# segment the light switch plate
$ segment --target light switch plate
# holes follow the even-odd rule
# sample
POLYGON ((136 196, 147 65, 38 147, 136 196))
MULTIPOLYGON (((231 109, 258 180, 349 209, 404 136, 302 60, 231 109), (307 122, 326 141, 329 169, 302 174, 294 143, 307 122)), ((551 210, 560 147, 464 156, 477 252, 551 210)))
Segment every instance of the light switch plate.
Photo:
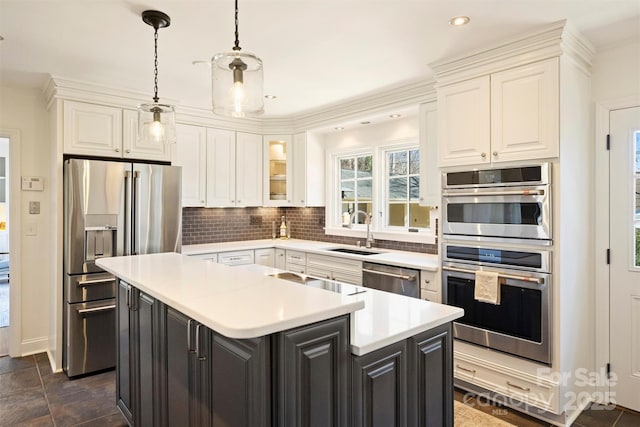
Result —
POLYGON ((29 201, 29 214, 40 214, 40 202, 38 201, 29 201))
POLYGON ((21 189, 24 191, 43 191, 44 185, 44 177, 35 177, 23 176, 21 183, 21 189))

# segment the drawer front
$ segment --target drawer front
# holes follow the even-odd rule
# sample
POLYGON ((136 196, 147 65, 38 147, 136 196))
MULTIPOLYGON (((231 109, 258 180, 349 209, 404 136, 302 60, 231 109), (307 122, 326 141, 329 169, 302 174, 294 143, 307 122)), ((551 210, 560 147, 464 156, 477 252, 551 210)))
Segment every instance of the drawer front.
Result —
POLYGON ((362 271, 360 267, 358 270, 347 272, 339 270, 333 271, 332 274, 333 280, 345 283, 356 285, 362 285, 362 271))
POLYGON ((559 385, 543 378, 536 378, 535 376, 506 367, 488 366, 456 356, 454 358, 454 378, 458 379, 500 394, 545 410, 557 414, 559 413, 559 385))
POLYGON ((208 253, 206 254, 190 255, 191 257, 216 263, 218 262, 218 254, 216 253, 208 253))
POLYGON ((297 251, 293 251, 287 250, 286 253, 286 263, 287 265, 292 264, 296 264, 304 266, 306 266, 306 253, 297 251))
POLYGON ((219 263, 231 266, 239 265, 254 264, 254 251, 237 251, 235 252, 227 252, 218 254, 218 263, 219 263))
POLYGON ((295 263, 286 263, 285 269, 288 271, 302 274, 306 274, 306 267, 303 265, 295 263))
POLYGON ((357 260, 353 260, 339 257, 319 255, 315 254, 309 254, 307 257, 307 265, 310 266, 329 267, 332 270, 339 270, 352 271, 357 269, 360 270, 362 269, 362 262, 357 260))

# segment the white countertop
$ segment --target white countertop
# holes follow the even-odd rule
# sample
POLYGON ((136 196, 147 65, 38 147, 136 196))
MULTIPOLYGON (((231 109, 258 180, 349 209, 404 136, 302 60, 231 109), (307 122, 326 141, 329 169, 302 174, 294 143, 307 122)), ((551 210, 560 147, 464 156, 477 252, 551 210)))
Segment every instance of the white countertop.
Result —
POLYGON ((286 240, 274 239, 242 241, 188 245, 182 246, 182 254, 193 255, 220 252, 268 248, 277 248, 294 250, 359 260, 430 271, 438 271, 438 259, 437 255, 422 253, 378 248, 364 249, 380 253, 373 255, 365 255, 349 254, 327 250, 340 247, 346 248, 359 249, 353 246, 328 242, 293 239, 286 240))
POLYGON ((97 265, 114 274, 133 286, 225 336, 241 339, 262 336, 353 312, 351 324, 351 345, 353 354, 362 355, 461 317, 464 311, 458 308, 353 285, 341 284, 339 293, 333 292, 275 278, 268 276, 282 271, 274 268, 256 265, 231 267, 202 260, 175 253, 104 258, 97 260, 97 265))
MULTIPOLYGON (((352 319, 351 332, 351 341, 352 353, 356 355, 363 355, 386 346, 454 320, 462 316, 464 312, 459 308, 363 287, 341 283, 341 293, 345 295, 360 291, 365 291, 351 296, 352 299, 364 302, 364 308, 355 312, 352 319)), ((268 267, 255 265, 233 267, 245 269, 262 274, 274 274, 282 271, 268 267)), ((307 286, 296 284, 302 287, 307 286)))
POLYGON ((95 261, 98 266, 112 273, 131 285, 212 329, 228 337, 240 339, 262 336, 350 313, 364 307, 365 302, 350 296, 307 287, 244 269, 212 263, 175 253, 102 258, 95 261))

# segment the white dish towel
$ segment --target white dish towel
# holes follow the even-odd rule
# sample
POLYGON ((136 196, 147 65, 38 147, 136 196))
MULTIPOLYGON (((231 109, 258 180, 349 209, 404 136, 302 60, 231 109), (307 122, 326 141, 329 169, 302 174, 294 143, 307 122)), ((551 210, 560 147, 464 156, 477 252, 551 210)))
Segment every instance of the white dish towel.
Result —
POLYGON ((496 305, 500 305, 500 280, 498 272, 478 271, 475 274, 475 283, 474 296, 475 300, 496 305))

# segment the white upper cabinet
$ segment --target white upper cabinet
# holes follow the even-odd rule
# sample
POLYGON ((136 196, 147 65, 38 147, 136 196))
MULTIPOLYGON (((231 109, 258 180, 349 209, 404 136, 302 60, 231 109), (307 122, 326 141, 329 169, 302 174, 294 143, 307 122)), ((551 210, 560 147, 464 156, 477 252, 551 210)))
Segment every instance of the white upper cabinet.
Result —
POLYGON ((64 154, 72 154, 107 157, 166 161, 170 161, 170 148, 164 144, 141 144, 137 142, 137 111, 102 105, 65 100, 63 110, 64 154))
POLYGON ((262 202, 262 137, 259 135, 215 129, 207 129, 207 192, 206 207, 236 207, 261 206, 262 202))
POLYGON ((488 75, 438 88, 437 104, 439 113, 438 118, 438 163, 440 167, 484 163, 489 163, 490 141, 490 79, 488 75))
POLYGON ((325 197, 324 192, 325 184, 324 161, 325 156, 323 147, 318 139, 313 134, 307 133, 300 133, 293 136, 293 144, 291 148, 292 154, 292 201, 291 205, 300 207, 315 206, 324 206, 324 201, 325 197))
POLYGON ((177 143, 173 146, 172 165, 182 166, 182 203, 183 207, 200 207, 205 206, 206 192, 206 161, 207 157, 206 128, 192 125, 177 124, 176 129, 177 143))
POLYGON ((292 206, 292 164, 291 151, 292 140, 290 135, 267 135, 263 137, 264 145, 264 206, 292 206))
POLYGON ((261 135, 237 132, 236 137, 236 206, 262 206, 263 196, 263 188, 262 184, 263 180, 263 144, 261 135))
POLYGON ((236 164, 235 147, 235 132, 232 131, 206 128, 207 140, 206 177, 207 181, 206 202, 206 207, 216 207, 235 206, 236 202, 235 191, 236 164))
POLYGON ((419 204, 422 206, 440 206, 441 192, 441 177, 437 162, 438 153, 437 138, 437 116, 436 101, 419 105, 419 138, 420 160, 420 169, 419 204))
POLYGON ((523 66, 497 73, 491 75, 491 134, 492 162, 559 157, 559 77, 558 57, 545 61, 523 66))
POLYGON ((529 64, 473 79, 443 86, 438 89, 438 163, 440 167, 485 164, 521 160, 534 160, 557 157, 559 152, 559 69, 557 57, 545 61, 529 64))

